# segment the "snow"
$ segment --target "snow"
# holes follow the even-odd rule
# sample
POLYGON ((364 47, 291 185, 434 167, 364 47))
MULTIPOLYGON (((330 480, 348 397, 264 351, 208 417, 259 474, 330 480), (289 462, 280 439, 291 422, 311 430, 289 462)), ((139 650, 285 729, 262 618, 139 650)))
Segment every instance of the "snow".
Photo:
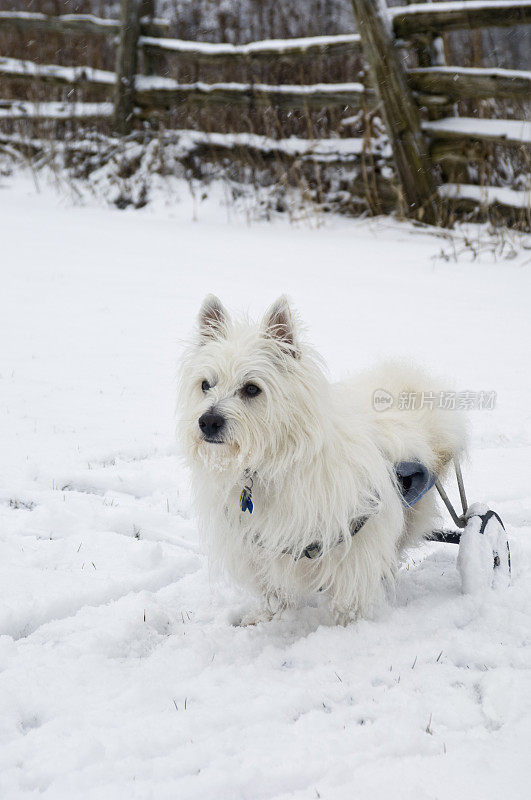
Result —
POLYGON ((361 41, 359 34, 345 34, 341 35, 320 36, 299 38, 262 40, 242 45, 234 45, 230 43, 214 43, 165 38, 141 37, 140 44, 144 46, 152 45, 172 51, 184 53, 196 53, 207 55, 229 56, 233 55, 250 56, 264 52, 276 51, 280 54, 288 50, 295 48, 305 49, 317 47, 326 47, 345 44, 359 45, 361 41))
POLYGON ((461 198, 473 200, 485 206, 496 204, 514 208, 529 209, 531 206, 531 195, 529 191, 519 191, 504 187, 482 186, 467 184, 458 184, 448 183, 439 187, 439 194, 443 197, 461 198))
POLYGON ((442 234, 391 221, 325 220, 312 211, 299 227, 282 222, 247 224, 216 195, 193 206, 183 185, 178 202, 170 197, 137 212, 74 204, 75 192, 57 197, 39 172, 37 193, 29 180, 1 175, 2 242, 0 315, 0 634, 0 797, 108 800, 117 798, 290 800, 371 798, 405 800, 523 800, 529 796, 531 716, 531 492, 528 484, 531 443, 528 243, 511 234, 490 241, 481 227, 442 234), (331 626, 325 607, 316 600, 270 623, 244 629, 229 623, 251 601, 233 586, 211 580, 197 538, 186 473, 173 438, 175 366, 203 296, 213 290, 231 307, 258 314, 281 291, 291 294, 334 378, 390 355, 406 355, 447 377, 449 389, 498 391, 495 411, 471 411, 472 459, 463 467, 469 500, 490 503, 504 519, 511 544, 514 573, 509 589, 461 594, 454 546, 432 544, 412 553, 398 577, 396 596, 372 618, 343 628, 331 626))
POLYGON ((524 144, 531 144, 531 122, 522 120, 488 119, 484 119, 469 117, 452 117, 423 123, 423 129, 430 134, 447 134, 467 135, 473 137, 500 139, 505 139, 524 144))

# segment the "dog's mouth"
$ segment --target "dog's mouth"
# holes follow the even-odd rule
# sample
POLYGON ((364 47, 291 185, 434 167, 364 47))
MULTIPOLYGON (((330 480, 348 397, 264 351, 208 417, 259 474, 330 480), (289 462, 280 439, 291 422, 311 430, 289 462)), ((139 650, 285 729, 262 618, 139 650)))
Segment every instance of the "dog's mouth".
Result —
POLYGON ((220 472, 230 468, 238 458, 238 453, 239 449, 237 445, 219 437, 209 437, 201 436, 197 442, 197 448, 196 452, 197 456, 204 466, 211 470, 220 472))

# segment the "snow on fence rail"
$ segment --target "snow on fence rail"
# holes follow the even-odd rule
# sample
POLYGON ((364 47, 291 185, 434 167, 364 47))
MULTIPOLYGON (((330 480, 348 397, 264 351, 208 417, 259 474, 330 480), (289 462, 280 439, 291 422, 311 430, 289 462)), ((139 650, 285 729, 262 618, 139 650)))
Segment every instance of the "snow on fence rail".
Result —
POLYGON ((510 27, 521 24, 531 24, 531 0, 466 0, 466 2, 419 3, 405 7, 394 7, 389 9, 395 35, 400 38, 407 38, 420 33, 441 33, 447 31, 487 27, 510 27))
POLYGON ((361 37, 357 34, 345 34, 343 35, 307 37, 282 40, 263 40, 241 45, 221 43, 194 42, 176 39, 148 37, 142 36, 139 40, 139 46, 156 54, 172 57, 182 63, 219 64, 220 62, 235 64, 264 63, 270 62, 272 58, 290 58, 305 59, 320 56, 360 55, 361 51, 361 37))
POLYGON ((153 77, 138 76, 136 82, 136 100, 140 106, 151 108, 165 108, 185 102, 192 102, 197 105, 239 105, 259 107, 298 108, 310 107, 321 108, 334 105, 357 107, 363 102, 370 103, 373 97, 373 92, 359 83, 300 85, 272 85, 228 82, 211 84, 200 82, 184 84, 168 79, 153 77))
POLYGON ((523 120, 513 120, 481 118, 455 117, 433 121, 423 122, 423 130, 435 139, 468 139, 499 144, 507 144, 517 146, 522 145, 527 146, 531 145, 531 122, 523 120))
POLYGON ((103 89, 112 90, 116 80, 114 72, 92 68, 87 66, 68 67, 55 65, 46 65, 24 60, 0 57, 0 78, 31 81, 37 83, 56 85, 62 85, 75 87, 90 86, 103 89))
POLYGON ((467 165, 475 161, 482 161, 485 157, 484 144, 494 144, 526 150, 531 160, 531 123, 523 120, 503 120, 470 118, 462 117, 460 118, 448 118, 424 123, 423 129, 430 139, 430 156, 434 162, 442 164, 458 164, 467 165))
MULTIPOLYGON (((70 14, 53 16, 40 13, 28 12, 0 11, 0 29, 4 27, 35 33, 70 33, 82 35, 109 36, 117 36, 120 32, 120 21, 116 19, 101 18, 91 14, 70 14)), ((141 32, 151 36, 164 36, 168 34, 170 27, 169 22, 163 19, 150 19, 146 17, 141 20, 141 32)))
POLYGON ((440 197, 450 200, 455 205, 467 206, 472 209, 477 206, 484 207, 496 206, 502 210, 511 210, 518 209, 529 214, 531 207, 531 195, 529 191, 519 191, 504 187, 481 186, 472 184, 457 184, 450 183, 440 186, 438 192, 440 197))
POLYGON ((113 103, 87 103, 53 102, 32 103, 18 100, 16 101, 0 101, 0 120, 15 120, 20 119, 43 120, 82 120, 111 118, 113 114, 113 103))
MULTIPOLYGON (((261 135, 246 133, 208 133, 190 130, 167 131, 163 136, 164 141, 178 145, 182 157, 196 156, 200 157, 205 156, 218 158, 238 156, 238 150, 242 151, 248 156, 258 156, 266 160, 271 159, 329 164, 341 164, 356 163, 366 148, 366 143, 362 137, 311 140, 294 137, 278 140, 261 135)), ((386 161, 391 156, 390 148, 385 148, 379 156, 386 161)))
POLYGON ((429 104, 429 94, 442 95, 450 101, 466 98, 482 99, 494 97, 508 97, 526 99, 531 98, 531 72, 525 71, 503 69, 451 67, 426 67, 408 70, 408 77, 409 85, 414 91, 428 94, 426 99, 429 104))

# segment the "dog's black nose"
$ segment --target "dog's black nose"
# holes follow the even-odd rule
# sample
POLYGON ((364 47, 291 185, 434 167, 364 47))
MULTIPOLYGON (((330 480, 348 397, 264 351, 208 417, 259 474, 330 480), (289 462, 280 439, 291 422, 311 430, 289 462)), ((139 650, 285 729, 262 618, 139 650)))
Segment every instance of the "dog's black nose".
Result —
POLYGON ((212 411, 207 411, 199 419, 198 423, 205 440, 219 441, 221 433, 225 425, 225 418, 219 413, 212 411))

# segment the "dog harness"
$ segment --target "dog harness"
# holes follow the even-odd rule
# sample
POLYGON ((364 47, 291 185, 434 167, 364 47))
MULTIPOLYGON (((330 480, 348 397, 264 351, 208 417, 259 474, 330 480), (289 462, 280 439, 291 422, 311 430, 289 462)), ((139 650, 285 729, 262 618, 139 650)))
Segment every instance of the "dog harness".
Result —
MULTIPOLYGON (((436 483, 437 477, 432 473, 421 463, 417 461, 405 461, 398 463, 395 467, 396 479, 403 505, 408 509, 413 507, 436 483)), ((252 498, 253 478, 249 474, 240 495, 239 505, 242 512, 248 511, 252 515, 254 508, 252 498)), ((302 558, 315 559, 323 554, 323 547, 321 543, 315 542, 304 549, 300 554, 287 550, 284 554, 290 554, 297 560, 302 558)), ((355 536, 370 518, 372 513, 352 520, 349 526, 350 536, 355 536)), ((341 535, 336 545, 342 544, 344 540, 341 535)))
MULTIPOLYGON (((496 580, 510 580, 511 572, 511 556, 509 544, 503 523, 498 514, 485 506, 474 505, 469 509, 459 462, 454 458, 454 464, 462 509, 462 515, 456 511, 437 477, 418 461, 399 462, 395 467, 396 484, 403 504, 407 509, 412 507, 435 485, 454 522, 460 530, 454 531, 439 530, 431 532, 430 541, 457 544, 460 548, 464 545, 466 554, 458 563, 464 587, 478 584, 477 570, 485 578, 484 563, 489 547, 492 553, 492 569, 498 576, 496 580)), ((302 558, 315 559, 323 555, 323 543, 315 542, 300 552, 285 550, 284 554, 289 555, 296 561, 302 558)), ((246 484, 240 494, 240 510, 253 512, 252 493, 253 481, 250 472, 246 472, 246 484)), ((358 533, 373 514, 369 514, 350 521, 349 530, 352 537, 358 533)), ((335 546, 345 541, 341 534, 335 546)), ((487 575, 488 584, 495 580, 487 575)), ((260 546, 259 535, 254 542, 260 546)))

